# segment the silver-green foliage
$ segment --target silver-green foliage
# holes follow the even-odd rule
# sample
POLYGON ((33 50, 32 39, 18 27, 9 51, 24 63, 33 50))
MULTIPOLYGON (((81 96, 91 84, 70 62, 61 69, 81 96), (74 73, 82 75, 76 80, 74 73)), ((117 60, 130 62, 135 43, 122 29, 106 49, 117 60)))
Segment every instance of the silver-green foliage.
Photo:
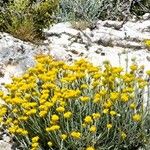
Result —
POLYGON ((38 38, 42 36, 42 29, 47 27, 48 26, 54 21, 52 18, 52 16, 57 9, 58 8, 59 0, 41 0, 36 2, 29 0, 10 0, 9 2, 2 5, 0 4, 0 31, 4 31, 9 33, 16 37, 26 41, 30 41, 34 42, 35 37, 38 38))
POLYGON ((72 20, 82 20, 91 21, 99 19, 121 19, 125 16, 132 12, 133 14, 141 12, 141 8, 143 12, 148 12, 148 8, 150 5, 148 1, 150 0, 61 0, 60 3, 60 7, 59 16, 61 20, 61 21, 72 20), (137 10, 138 8, 138 12, 137 10))

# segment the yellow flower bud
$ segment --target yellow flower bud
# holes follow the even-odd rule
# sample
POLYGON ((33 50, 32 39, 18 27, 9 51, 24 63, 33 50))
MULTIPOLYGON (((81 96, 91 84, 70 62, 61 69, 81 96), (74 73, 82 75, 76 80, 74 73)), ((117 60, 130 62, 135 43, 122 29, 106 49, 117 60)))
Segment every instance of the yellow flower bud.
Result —
POLYGON ((110 129, 112 128, 112 124, 107 124, 107 128, 110 129))

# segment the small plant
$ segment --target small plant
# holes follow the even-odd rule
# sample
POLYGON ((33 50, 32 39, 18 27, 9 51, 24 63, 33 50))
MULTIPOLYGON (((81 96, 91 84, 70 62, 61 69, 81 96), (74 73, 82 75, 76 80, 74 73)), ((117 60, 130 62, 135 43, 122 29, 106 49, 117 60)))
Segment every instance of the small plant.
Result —
POLYGON ((144 77, 140 74, 144 67, 139 67, 135 64, 130 66, 130 72, 124 72, 121 67, 113 67, 109 62, 105 62, 102 68, 96 67, 87 61, 82 59, 71 65, 68 65, 61 61, 56 61, 48 56, 36 56, 37 63, 35 67, 31 68, 21 77, 14 77, 12 83, 4 85, 8 90, 7 94, 0 91, 0 96, 5 103, 0 106, 0 120, 3 128, 7 129, 10 135, 14 137, 15 142, 19 144, 18 148, 25 150, 106 150, 110 150, 114 149, 119 150, 137 150, 139 147, 147 149, 144 147, 149 144, 149 128, 148 117, 149 113, 150 85, 149 81, 150 77, 150 71, 147 71, 146 77, 144 77), (147 89, 147 97, 144 97, 147 89))
POLYGON ((72 21, 71 24, 72 24, 72 28, 79 30, 85 30, 85 29, 90 27, 92 24, 90 24, 90 23, 86 21, 80 21, 82 20, 79 21, 75 22, 77 21, 72 21))

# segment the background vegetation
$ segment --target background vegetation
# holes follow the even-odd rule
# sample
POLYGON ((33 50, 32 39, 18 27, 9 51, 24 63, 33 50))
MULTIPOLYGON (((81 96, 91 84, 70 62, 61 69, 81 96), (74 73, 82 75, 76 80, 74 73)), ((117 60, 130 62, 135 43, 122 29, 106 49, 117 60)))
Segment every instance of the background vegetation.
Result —
POLYGON ((23 40, 35 42, 37 39, 41 39, 42 35, 42 29, 48 27, 52 22, 71 21, 75 22, 78 21, 86 22, 86 24, 91 24, 100 19, 105 20, 105 19, 118 20, 123 20, 125 16, 129 16, 132 14, 139 16, 147 12, 150 12, 150 0, 133 0, 132 2, 128 1, 120 0, 0 0, 0 31, 4 31, 10 33, 14 36, 23 40))
POLYGON ((124 15, 129 15, 129 11, 131 14, 138 15, 136 16, 142 15, 146 12, 150 12, 150 1, 148 0, 132 0, 132 2, 129 0, 130 1, 120 0, 60 0, 60 5, 59 14, 61 18, 62 21, 71 20, 77 20, 94 21, 100 19, 104 20, 106 19, 117 20, 121 20, 126 16, 124 15))
POLYGON ((42 37, 42 30, 50 25, 53 21, 52 16, 55 12, 57 9, 59 2, 58 0, 43 0, 37 3, 32 0, 11 0, 7 3, 1 3, 0 25, 0 31, 4 31, 10 33, 14 36, 21 39, 26 41, 30 41, 34 42, 38 39, 42 37))

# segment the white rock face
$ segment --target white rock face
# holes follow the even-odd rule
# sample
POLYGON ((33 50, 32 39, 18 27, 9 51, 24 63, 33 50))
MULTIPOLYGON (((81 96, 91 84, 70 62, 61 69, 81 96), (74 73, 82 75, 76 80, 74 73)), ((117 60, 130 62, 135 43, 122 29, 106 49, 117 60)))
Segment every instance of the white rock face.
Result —
POLYGON ((3 150, 11 150, 11 146, 10 143, 5 142, 2 140, 0 140, 0 149, 3 150))
POLYGON ((143 19, 146 20, 150 19, 150 13, 147 13, 143 15, 143 19))
POLYGON ((88 27, 86 30, 82 31, 76 29, 72 29, 71 24, 69 23, 63 23, 57 24, 48 30, 45 30, 45 34, 47 35, 47 39, 51 45, 51 49, 50 53, 57 58, 62 59, 67 61, 70 60, 75 60, 81 57, 86 58, 92 62, 96 65, 101 65, 104 60, 109 60, 113 65, 126 67, 126 60, 127 58, 130 64, 132 58, 136 58, 137 63, 140 65, 145 65, 145 69, 150 69, 150 52, 146 48, 143 41, 150 38, 150 18, 148 21, 146 18, 147 13, 143 19, 136 22, 129 21, 125 23, 125 24, 121 26, 122 22, 106 20, 107 21, 98 21, 95 28, 91 31, 88 27))

